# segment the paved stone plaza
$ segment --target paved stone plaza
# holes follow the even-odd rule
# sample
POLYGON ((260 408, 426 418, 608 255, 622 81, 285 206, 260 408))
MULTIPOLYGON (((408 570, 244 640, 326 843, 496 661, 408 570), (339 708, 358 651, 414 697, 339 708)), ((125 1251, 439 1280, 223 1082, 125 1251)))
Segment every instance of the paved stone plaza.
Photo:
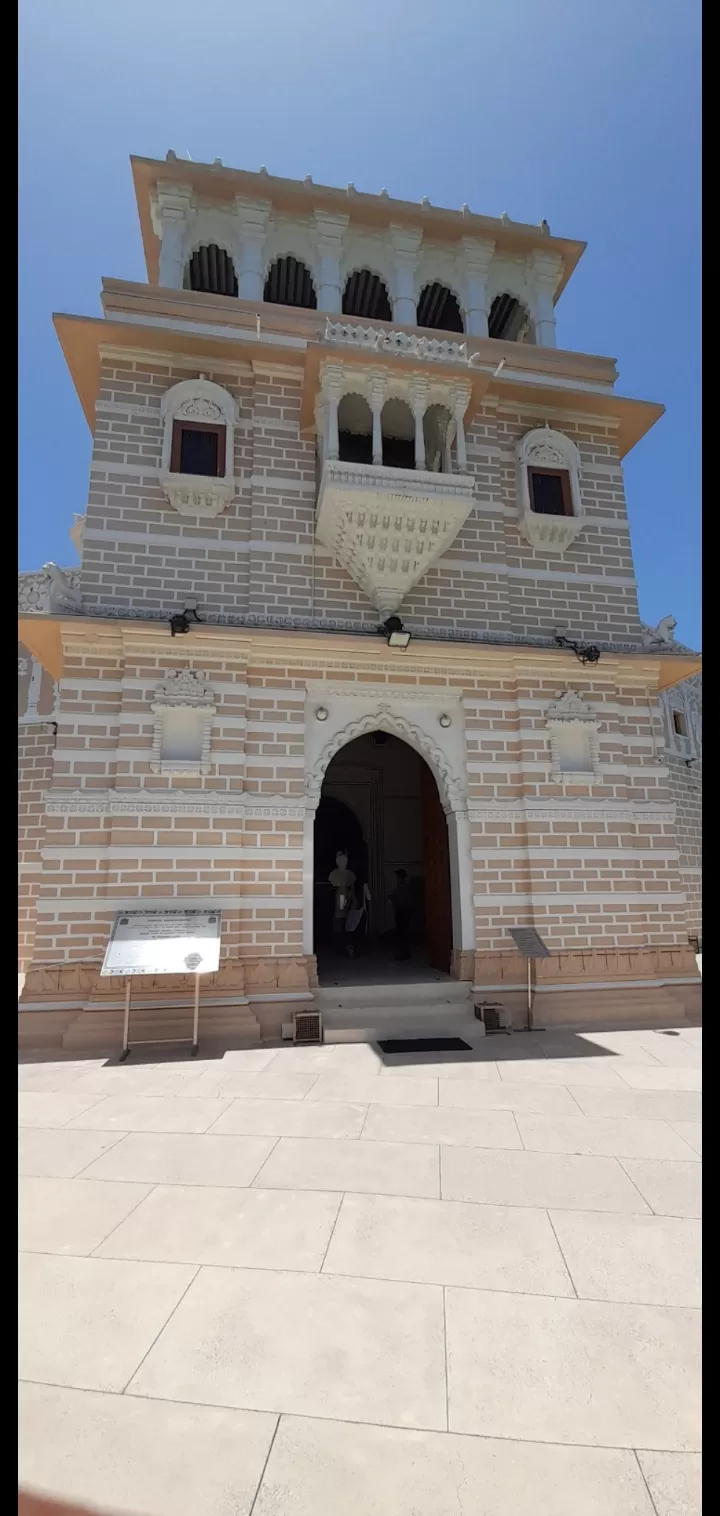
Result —
POLYGON ((493 1035, 466 1054, 383 1056, 365 1044, 259 1049, 191 1060, 53 1061, 36 1056, 20 1068, 21 1483, 113 1512, 144 1516, 600 1516, 699 1516, 701 1032, 685 1024, 675 1029, 493 1035))

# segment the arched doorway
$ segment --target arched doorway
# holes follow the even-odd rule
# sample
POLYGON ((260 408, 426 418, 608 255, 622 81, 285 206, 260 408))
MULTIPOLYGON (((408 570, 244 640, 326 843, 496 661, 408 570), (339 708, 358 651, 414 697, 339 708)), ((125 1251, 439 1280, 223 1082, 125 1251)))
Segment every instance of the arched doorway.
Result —
POLYGON ((435 778, 420 753, 392 733, 378 730, 351 741, 337 752, 326 769, 314 826, 313 910, 314 944, 321 984, 363 979, 370 982, 397 977, 411 979, 450 973, 453 942, 448 829, 435 778), (353 875, 349 906, 338 912, 335 886, 330 881, 338 852, 346 854, 348 873, 353 875), (359 922, 356 914, 364 902, 366 908, 359 922))

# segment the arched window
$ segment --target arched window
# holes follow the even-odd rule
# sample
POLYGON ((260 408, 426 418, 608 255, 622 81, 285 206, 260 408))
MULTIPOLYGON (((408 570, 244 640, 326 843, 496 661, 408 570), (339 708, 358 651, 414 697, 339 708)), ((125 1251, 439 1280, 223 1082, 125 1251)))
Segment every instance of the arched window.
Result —
POLYGON ((232 395, 220 386, 205 379, 194 379, 177 383, 162 396, 160 406, 164 429, 160 476, 160 483, 171 505, 182 515, 212 517, 224 510, 234 496, 234 429, 237 418, 237 407, 232 395))
POLYGON ((580 453, 570 437, 546 427, 532 430, 520 439, 516 446, 518 469, 518 507, 520 532, 533 547, 563 552, 570 546, 583 527, 583 505, 580 484, 580 453))
POLYGON ((368 269, 359 269, 350 274, 345 285, 342 301, 342 314, 365 319, 391 321, 392 315, 387 287, 380 277, 368 269))
POLYGON ((425 286, 420 295, 417 308, 417 323, 420 327, 445 331, 464 332, 464 324, 458 300, 454 293, 444 285, 435 282, 425 286))
POLYGON ((185 273, 184 287, 196 291, 238 297, 238 283, 232 259, 225 250, 214 244, 198 247, 192 255, 185 273))
POLYGON ((310 271, 304 263, 291 256, 277 258, 270 266, 264 286, 264 301, 313 310, 317 308, 317 296, 310 271))
POLYGON ((343 396, 338 408, 339 457, 341 461, 372 464, 372 415, 370 407, 366 399, 358 394, 351 393, 343 396))
POLYGON ((383 466, 388 467, 415 469, 415 425, 413 415, 409 405, 404 401, 392 398, 383 405, 381 424, 382 428, 383 466))
POLYGON ((501 293, 493 299, 488 320, 488 333, 491 338, 528 343, 534 343, 534 331, 530 314, 520 300, 508 293, 501 293))

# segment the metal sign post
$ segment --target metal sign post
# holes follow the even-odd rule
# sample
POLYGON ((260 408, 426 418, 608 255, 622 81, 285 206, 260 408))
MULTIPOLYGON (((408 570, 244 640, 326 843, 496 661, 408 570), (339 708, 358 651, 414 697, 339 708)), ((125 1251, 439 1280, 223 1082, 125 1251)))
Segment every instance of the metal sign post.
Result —
POLYGON ((527 1014, 526 1031, 534 1030, 532 964, 534 959, 541 959, 550 956, 549 950, 544 943, 535 929, 525 927, 521 928, 509 928, 508 930, 520 954, 527 960, 527 1014))
POLYGON ((219 964, 221 917, 218 911, 173 910, 169 911, 121 911, 116 918, 101 972, 103 976, 126 977, 125 1007, 121 1061, 125 1061, 130 1053, 130 1006, 132 975, 194 974, 193 1038, 183 1037, 142 1039, 136 1046, 191 1042, 193 1056, 197 1055, 199 1042, 200 980, 201 974, 216 972, 219 964))

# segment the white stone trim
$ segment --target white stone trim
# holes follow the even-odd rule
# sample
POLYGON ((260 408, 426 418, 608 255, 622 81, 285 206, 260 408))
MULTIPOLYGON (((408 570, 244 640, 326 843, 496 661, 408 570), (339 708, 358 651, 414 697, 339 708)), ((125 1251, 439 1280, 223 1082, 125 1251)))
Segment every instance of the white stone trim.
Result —
MULTIPOLYGON (((152 911, 177 909, 222 910, 238 914, 243 910, 257 910, 272 907, 282 910, 302 911, 302 896, 263 895, 243 896, 236 892, 232 894, 208 894, 198 896, 168 895, 164 897, 145 897, 142 890, 131 897, 124 895, 91 896, 72 899, 72 905, 57 898, 38 897, 36 911, 46 916, 58 916, 69 909, 94 919, 98 915, 103 916, 127 909, 152 911)), ((65 963, 78 960, 64 960, 65 963)))
POLYGON ((118 816, 151 815, 212 816, 221 819, 280 819, 303 820, 306 813, 305 804, 290 804, 285 797, 262 797, 225 791, 151 791, 142 789, 125 791, 94 790, 50 791, 45 794, 45 809, 48 814, 65 815, 99 815, 118 816))
POLYGON ((155 717, 152 744, 150 752, 150 772, 157 774, 177 774, 192 775, 209 773, 211 768, 211 744, 212 718, 217 714, 213 689, 206 682, 208 676, 201 671, 183 669, 168 671, 163 682, 157 686, 151 708, 155 717), (197 710, 201 715, 201 755, 198 761, 180 761, 164 759, 162 755, 164 732, 163 714, 180 709, 197 710))
POLYGON ((558 783, 566 785, 579 784, 590 784, 600 779, 602 772, 599 751, 599 728, 597 718, 593 708, 586 704, 576 692, 568 689, 557 692, 554 702, 548 707, 545 725, 550 734, 550 742, 552 758, 552 777, 558 783), (592 770, 570 771, 562 768, 561 734, 572 727, 586 734, 592 770))
POLYGON ((520 900, 532 905, 533 913, 545 912, 556 913, 557 902, 572 903, 575 908, 588 905, 603 906, 641 904, 647 907, 652 903, 660 907, 670 904, 685 905, 687 897, 685 891, 644 891, 626 892, 621 890, 604 892, 584 891, 580 884, 573 890, 565 892, 553 889, 551 894, 518 891, 507 894, 474 893, 473 902, 476 907, 488 908, 517 905, 520 900))
POLYGON ((516 447, 518 500, 517 507, 520 533, 530 545, 538 549, 564 552, 574 541, 582 529, 584 515, 580 485, 580 454, 572 440, 560 432, 547 427, 532 429, 519 440, 516 447), (548 516, 532 511, 529 481, 529 471, 532 466, 560 468, 568 473, 573 515, 569 516, 548 516))

